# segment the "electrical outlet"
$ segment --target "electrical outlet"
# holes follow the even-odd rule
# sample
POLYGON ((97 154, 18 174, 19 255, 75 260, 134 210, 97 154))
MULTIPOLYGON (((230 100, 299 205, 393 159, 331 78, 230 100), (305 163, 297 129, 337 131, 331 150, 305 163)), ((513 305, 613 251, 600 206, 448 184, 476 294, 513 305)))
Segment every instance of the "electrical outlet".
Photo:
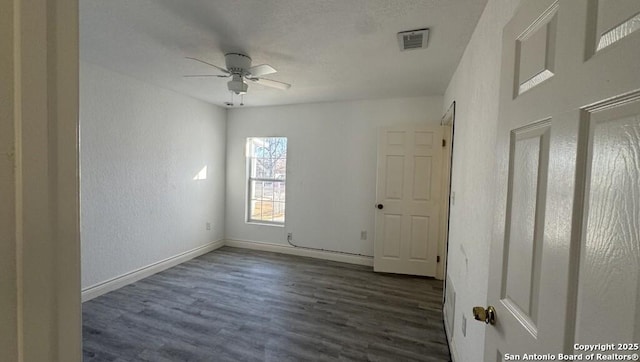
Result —
POLYGON ((466 329, 467 321, 466 316, 464 313, 462 316, 462 333, 466 338, 466 329))
POLYGON ((362 230, 361 232, 360 239, 363 240, 367 240, 367 232, 366 230, 362 230))
POLYGON ((210 222, 206 222, 206 230, 211 230, 211 224, 210 222))
POLYGON ((287 235, 287 241, 290 242, 292 241, 292 234, 290 231, 287 235))

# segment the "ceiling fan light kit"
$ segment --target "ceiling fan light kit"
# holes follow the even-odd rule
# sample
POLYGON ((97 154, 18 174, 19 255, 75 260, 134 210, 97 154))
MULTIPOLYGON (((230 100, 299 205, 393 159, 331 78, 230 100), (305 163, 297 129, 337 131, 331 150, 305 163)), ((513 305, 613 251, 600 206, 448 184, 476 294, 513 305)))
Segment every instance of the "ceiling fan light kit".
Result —
MULTIPOLYGON (((247 80, 258 84, 282 90, 290 89, 291 85, 283 82, 262 78, 263 75, 272 74, 278 72, 273 67, 267 64, 263 64, 251 67, 252 60, 249 56, 239 53, 229 53, 225 54, 225 68, 221 67, 193 57, 186 57, 186 58, 205 64, 214 68, 223 73, 223 75, 187 75, 184 77, 212 77, 233 78, 227 84, 229 90, 232 94, 243 95, 247 93, 248 89, 248 84, 247 80)), ((225 105, 229 106, 233 106, 233 102, 226 102, 225 105)))
POLYGON ((230 80, 227 84, 230 91, 238 95, 244 94, 247 92, 248 88, 248 84, 244 81, 242 77, 237 75, 234 75, 231 81, 230 80))

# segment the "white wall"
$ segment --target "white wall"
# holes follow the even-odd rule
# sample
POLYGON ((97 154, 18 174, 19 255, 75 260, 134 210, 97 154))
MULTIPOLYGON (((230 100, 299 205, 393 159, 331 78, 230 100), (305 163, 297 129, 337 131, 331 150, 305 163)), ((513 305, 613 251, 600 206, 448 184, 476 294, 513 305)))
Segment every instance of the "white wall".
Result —
POLYGON ((153 86, 89 63, 81 62, 80 74, 81 174, 82 287, 85 288, 192 249, 223 238, 224 226, 226 110, 222 108, 153 86), (205 165, 208 171, 206 180, 192 180, 205 165), (206 222, 211 222, 211 231, 206 231, 206 222))
POLYGON ((377 127, 408 123, 422 123, 439 124, 441 116, 442 97, 418 97, 412 98, 339 102, 233 109, 228 112, 227 133, 227 180, 226 239, 265 242, 286 245, 286 233, 292 231, 295 244, 311 247, 373 256, 376 168, 377 127), (245 223, 246 197, 246 173, 244 151, 246 138, 253 136, 287 136, 288 140, 286 227, 279 227, 249 224, 245 223), (360 240, 361 230, 367 230, 368 240, 360 240))
POLYGON ((483 355, 485 325, 474 321, 470 311, 474 305, 486 305, 489 258, 494 209, 494 191, 495 151, 497 126, 502 29, 511 17, 519 1, 509 0, 489 0, 487 5, 445 94, 444 109, 448 108, 452 101, 456 100, 455 129, 452 184, 452 190, 455 194, 455 204, 451 209, 448 263, 448 274, 456 293, 455 320, 452 349, 457 362, 464 361, 476 361, 478 357, 483 355), (462 334, 462 313, 467 319, 466 338, 462 334))

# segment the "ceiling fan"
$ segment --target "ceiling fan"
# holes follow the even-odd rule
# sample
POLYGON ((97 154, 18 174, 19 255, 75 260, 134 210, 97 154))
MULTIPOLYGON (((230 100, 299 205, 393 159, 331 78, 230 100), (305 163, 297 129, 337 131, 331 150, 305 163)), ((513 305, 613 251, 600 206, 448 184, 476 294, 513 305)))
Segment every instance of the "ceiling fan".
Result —
POLYGON ((244 54, 238 53, 226 53, 225 58, 226 68, 221 67, 199 59, 191 57, 185 57, 188 59, 203 63, 216 69, 223 74, 203 75, 186 75, 183 77, 208 77, 233 78, 227 83, 229 91, 238 95, 245 95, 248 89, 249 82, 266 86, 282 90, 286 90, 290 88, 290 84, 261 77, 264 75, 272 74, 277 72, 273 67, 267 64, 263 64, 251 67, 252 61, 250 57, 244 54))

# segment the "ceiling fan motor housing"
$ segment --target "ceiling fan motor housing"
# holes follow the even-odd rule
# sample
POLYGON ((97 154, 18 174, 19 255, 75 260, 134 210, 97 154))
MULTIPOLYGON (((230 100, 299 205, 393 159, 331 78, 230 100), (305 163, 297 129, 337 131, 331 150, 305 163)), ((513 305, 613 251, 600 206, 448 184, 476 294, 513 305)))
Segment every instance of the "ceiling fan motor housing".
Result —
POLYGON ((251 68, 252 61, 250 57, 246 55, 238 53, 226 53, 225 58, 226 68, 233 74, 238 74, 244 76, 249 68, 251 68))

